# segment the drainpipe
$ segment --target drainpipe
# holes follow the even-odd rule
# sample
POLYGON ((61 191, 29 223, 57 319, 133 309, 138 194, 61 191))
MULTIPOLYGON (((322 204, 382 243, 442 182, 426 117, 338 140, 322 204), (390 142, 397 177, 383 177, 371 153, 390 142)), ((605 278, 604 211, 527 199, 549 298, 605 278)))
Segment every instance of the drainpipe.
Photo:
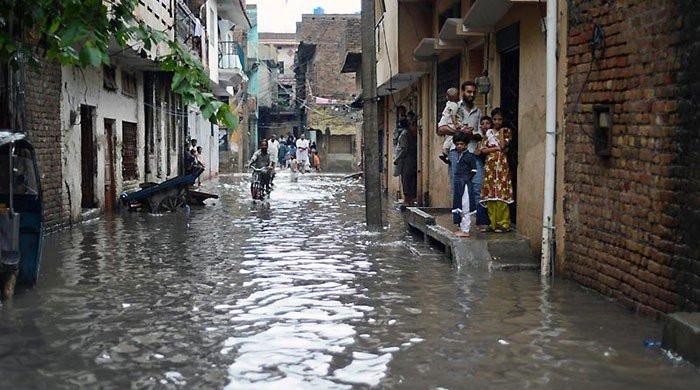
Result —
POLYGON ((554 223, 553 219, 554 209, 554 198, 556 167, 556 119, 557 97, 557 60, 556 56, 557 44, 557 0, 547 0, 546 29, 546 138, 545 151, 544 196, 542 242, 541 275, 546 277, 550 272, 550 260, 552 255, 554 235, 554 223))

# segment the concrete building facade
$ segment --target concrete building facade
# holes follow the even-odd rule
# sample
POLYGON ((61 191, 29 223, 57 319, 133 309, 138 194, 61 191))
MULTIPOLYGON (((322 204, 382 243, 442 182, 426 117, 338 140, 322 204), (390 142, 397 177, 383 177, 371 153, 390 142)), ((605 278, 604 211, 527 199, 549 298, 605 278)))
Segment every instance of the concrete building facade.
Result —
MULTIPOLYGON (((158 45, 143 53, 110 46, 111 66, 80 69, 43 62, 38 68, 28 68, 23 79, 25 93, 23 122, 4 125, 27 133, 37 149, 44 194, 44 215, 46 228, 51 229, 80 221, 89 213, 116 210, 120 192, 136 190, 141 182, 160 182, 182 173, 185 142, 195 137, 202 148, 206 168, 203 180, 218 174, 218 128, 202 117, 197 107, 184 105, 179 96, 171 91, 172 75, 161 71, 155 59, 168 53, 167 45, 158 45)), ((222 21, 244 14, 241 5, 214 1, 167 2, 146 0, 139 3, 135 11, 135 17, 176 40, 200 59, 205 67, 216 95, 226 101, 231 95, 219 84, 217 43, 222 21)))

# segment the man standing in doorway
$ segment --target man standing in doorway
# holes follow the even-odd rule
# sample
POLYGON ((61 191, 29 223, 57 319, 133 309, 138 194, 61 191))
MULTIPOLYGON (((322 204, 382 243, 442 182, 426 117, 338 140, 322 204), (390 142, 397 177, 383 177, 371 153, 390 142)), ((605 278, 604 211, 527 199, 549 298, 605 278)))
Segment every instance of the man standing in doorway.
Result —
MULTIPOLYGON (((472 81, 466 81, 461 85, 462 99, 459 106, 460 110, 461 127, 456 129, 451 129, 447 127, 441 127, 438 131, 438 135, 444 136, 455 135, 458 131, 467 134, 469 142, 467 146, 467 152, 473 155, 477 147, 483 136, 480 130, 480 121, 483 114, 476 105, 476 101, 477 85, 472 81)), ((483 164, 476 156, 472 156, 477 159, 477 172, 468 184, 470 192, 478 204, 479 195, 484 171, 483 164)), ((454 183, 454 169, 457 165, 458 159, 458 154, 453 143, 449 152, 450 166, 450 177, 451 183, 454 183)), ((477 211, 477 225, 488 224, 488 221, 485 222, 480 219, 477 211)), ((459 216, 455 215, 453 218, 455 223, 459 223, 459 216)))
MULTIPOLYGON (((483 160, 474 154, 480 142, 485 135, 481 133, 480 124, 483 114, 475 103, 477 91, 477 85, 472 81, 466 81, 461 85, 462 99, 460 103, 461 117, 463 126, 462 131, 469 135, 469 142, 467 146, 467 152, 473 155, 476 162, 476 166, 477 172, 471 179, 469 188, 471 197, 475 200, 475 204, 479 205, 482 182, 484 174, 484 164, 483 160)), ((488 225, 489 222, 487 213, 484 207, 477 206, 476 225, 481 226, 488 225)), ((450 155, 451 160, 457 158, 456 150, 452 149, 450 155)))
POLYGON ((306 139, 306 134, 302 133, 299 138, 296 142, 296 154, 297 162, 299 166, 302 173, 306 173, 308 169, 309 165, 309 149, 310 145, 309 140, 306 139))

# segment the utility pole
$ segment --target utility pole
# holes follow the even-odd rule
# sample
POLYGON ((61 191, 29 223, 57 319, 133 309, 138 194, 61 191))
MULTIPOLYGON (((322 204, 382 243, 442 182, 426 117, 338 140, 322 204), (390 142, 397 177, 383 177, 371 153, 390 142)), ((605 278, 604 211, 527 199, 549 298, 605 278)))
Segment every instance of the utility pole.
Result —
POLYGON ((375 35, 375 0, 362 0, 361 26, 362 30, 362 69, 361 67, 363 98, 363 123, 364 159, 363 164, 365 188, 366 212, 366 221, 369 229, 382 229, 382 213, 381 198, 380 159, 377 104, 376 48, 375 35))

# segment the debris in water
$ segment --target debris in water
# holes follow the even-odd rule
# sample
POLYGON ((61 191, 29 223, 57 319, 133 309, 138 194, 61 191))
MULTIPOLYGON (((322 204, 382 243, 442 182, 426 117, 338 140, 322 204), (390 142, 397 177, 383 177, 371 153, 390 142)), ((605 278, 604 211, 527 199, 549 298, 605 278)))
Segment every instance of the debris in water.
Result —
POLYGON ((661 346, 661 342, 656 340, 650 339, 644 340, 644 343, 643 343, 646 348, 657 348, 661 346))
POLYGON ((503 339, 499 339, 498 342, 499 344, 504 345, 508 345, 511 344, 507 341, 503 339))

